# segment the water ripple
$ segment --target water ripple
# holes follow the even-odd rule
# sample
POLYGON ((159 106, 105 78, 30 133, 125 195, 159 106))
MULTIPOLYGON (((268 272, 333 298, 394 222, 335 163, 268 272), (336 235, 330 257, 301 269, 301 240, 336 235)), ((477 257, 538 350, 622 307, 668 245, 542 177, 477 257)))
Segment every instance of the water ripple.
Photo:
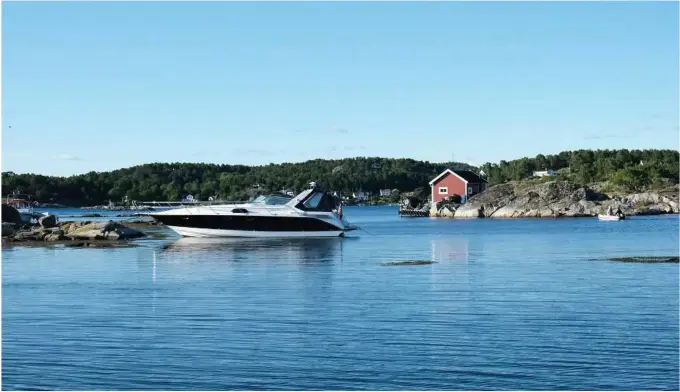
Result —
POLYGON ((140 247, 116 250, 15 248, 3 250, 2 380, 4 389, 249 390, 359 389, 384 390, 508 389, 537 390, 678 390, 678 265, 613 263, 602 259, 615 256, 678 254, 678 218, 632 219, 614 227, 595 220, 484 220, 470 221, 399 219, 390 208, 347 208, 371 234, 351 239, 264 241, 224 241, 177 239, 145 241, 140 247), (381 263, 424 259, 438 262, 430 265, 387 267, 381 263))

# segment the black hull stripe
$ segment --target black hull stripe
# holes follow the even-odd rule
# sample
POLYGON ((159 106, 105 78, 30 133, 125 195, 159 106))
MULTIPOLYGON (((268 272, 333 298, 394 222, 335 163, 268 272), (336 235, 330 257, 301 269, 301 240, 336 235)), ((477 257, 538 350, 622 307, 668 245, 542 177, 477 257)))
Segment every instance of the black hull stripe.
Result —
POLYGON ((313 231, 342 231, 343 229, 315 218, 295 217, 244 216, 232 215, 151 215, 154 219, 168 226, 226 230, 257 231, 284 232, 313 231))

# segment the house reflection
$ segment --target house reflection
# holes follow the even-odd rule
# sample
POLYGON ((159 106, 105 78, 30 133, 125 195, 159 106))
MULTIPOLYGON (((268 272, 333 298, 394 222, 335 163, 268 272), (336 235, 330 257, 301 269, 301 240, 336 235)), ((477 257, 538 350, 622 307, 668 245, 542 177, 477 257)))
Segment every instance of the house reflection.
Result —
POLYGON ((462 262, 467 263, 469 260, 469 243, 468 239, 461 237, 448 236, 437 239, 432 239, 431 242, 432 261, 440 263, 449 263, 453 262, 460 263, 462 262))
MULTIPOLYGON (((458 300, 467 297, 468 290, 470 283, 470 247, 468 238, 457 236, 446 236, 431 240, 431 260, 437 263, 432 275, 431 274, 430 282, 435 290, 447 293, 453 290, 458 292, 456 295, 458 300)), ((447 294, 442 294, 445 298, 447 294)))

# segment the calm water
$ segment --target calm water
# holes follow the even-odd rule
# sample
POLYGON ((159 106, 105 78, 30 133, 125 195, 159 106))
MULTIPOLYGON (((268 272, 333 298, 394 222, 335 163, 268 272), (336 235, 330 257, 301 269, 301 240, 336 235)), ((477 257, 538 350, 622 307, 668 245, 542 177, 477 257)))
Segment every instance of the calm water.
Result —
POLYGON ((441 220, 397 217, 395 207, 346 208, 347 217, 367 230, 347 239, 266 241, 143 240, 136 249, 76 249, 8 248, 2 250, 2 389, 372 389, 420 390, 425 389, 519 389, 602 390, 679 389, 678 264, 615 263, 602 257, 679 254, 678 216, 636 218, 621 222, 600 222, 596 219, 532 220, 441 220), (437 264, 409 266, 382 266, 383 262, 430 259, 437 264))

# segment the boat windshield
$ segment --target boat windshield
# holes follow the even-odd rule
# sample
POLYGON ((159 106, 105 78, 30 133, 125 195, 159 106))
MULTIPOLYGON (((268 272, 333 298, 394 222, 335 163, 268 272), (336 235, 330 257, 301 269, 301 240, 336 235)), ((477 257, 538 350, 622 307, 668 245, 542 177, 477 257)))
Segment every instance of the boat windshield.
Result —
POLYGON ((261 195, 252 201, 253 204, 270 205, 285 205, 292 199, 284 196, 270 195, 261 195))
POLYGON ((334 197, 325 192, 315 192, 309 195, 302 201, 298 203, 296 207, 302 210, 309 211, 332 212, 337 206, 337 202, 334 197))

